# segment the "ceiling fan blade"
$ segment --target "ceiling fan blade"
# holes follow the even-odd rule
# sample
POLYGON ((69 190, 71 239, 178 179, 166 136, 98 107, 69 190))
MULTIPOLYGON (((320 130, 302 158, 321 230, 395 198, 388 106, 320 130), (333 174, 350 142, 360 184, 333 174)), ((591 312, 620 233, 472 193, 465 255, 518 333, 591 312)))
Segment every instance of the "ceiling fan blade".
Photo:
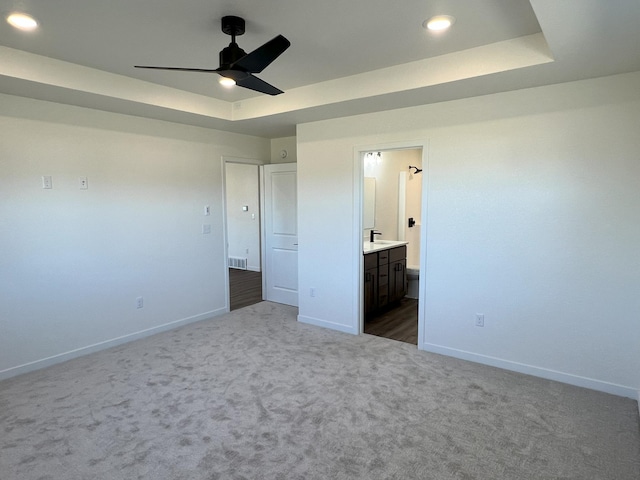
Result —
POLYGON ((251 73, 259 73, 271 63, 279 56, 290 46, 290 42, 283 35, 279 35, 241 58, 232 64, 232 68, 240 68, 251 73))
POLYGON ((250 74, 244 78, 236 81, 237 85, 242 87, 263 93, 271 95, 277 95, 285 92, 256 77, 250 74))
POLYGON ((164 70, 177 71, 186 71, 203 72, 207 73, 216 72, 218 69, 205 69, 195 68, 173 67, 151 66, 140 66, 136 65, 135 68, 152 69, 164 70))

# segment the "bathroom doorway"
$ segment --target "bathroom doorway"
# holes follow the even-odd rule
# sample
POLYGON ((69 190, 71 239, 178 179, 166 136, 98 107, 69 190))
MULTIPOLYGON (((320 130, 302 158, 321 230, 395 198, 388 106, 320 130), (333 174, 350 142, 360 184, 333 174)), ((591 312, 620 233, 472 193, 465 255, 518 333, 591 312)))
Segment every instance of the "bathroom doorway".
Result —
POLYGON ((361 332, 416 345, 419 341, 421 249, 423 190, 423 146, 361 151, 362 191, 362 223, 363 255, 362 280, 363 287, 361 332), (383 260, 386 256, 385 252, 392 252, 392 246, 395 253, 390 253, 391 261, 383 260), (404 279, 399 280, 398 269, 404 269, 404 279), (397 295, 398 288, 403 288, 403 295, 397 295), (393 287, 386 287, 385 282, 393 283, 393 287), (398 261, 400 253, 405 258, 398 261), (370 281, 376 275, 377 280, 370 281), (371 256, 378 255, 378 260, 371 256))
POLYGON ((259 167, 263 162, 253 160, 230 158, 224 158, 224 176, 227 266, 228 278, 228 304, 229 310, 234 310, 260 302, 263 298, 262 283, 261 258, 260 211, 260 194, 259 167))

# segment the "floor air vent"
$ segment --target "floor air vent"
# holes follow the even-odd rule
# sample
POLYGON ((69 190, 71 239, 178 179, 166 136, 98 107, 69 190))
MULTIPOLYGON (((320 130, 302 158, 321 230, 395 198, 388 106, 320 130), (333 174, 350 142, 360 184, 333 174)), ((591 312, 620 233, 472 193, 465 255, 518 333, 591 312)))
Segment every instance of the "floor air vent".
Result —
POLYGON ((247 270, 247 260, 246 258, 234 257, 229 257, 228 262, 228 267, 243 270, 247 270))

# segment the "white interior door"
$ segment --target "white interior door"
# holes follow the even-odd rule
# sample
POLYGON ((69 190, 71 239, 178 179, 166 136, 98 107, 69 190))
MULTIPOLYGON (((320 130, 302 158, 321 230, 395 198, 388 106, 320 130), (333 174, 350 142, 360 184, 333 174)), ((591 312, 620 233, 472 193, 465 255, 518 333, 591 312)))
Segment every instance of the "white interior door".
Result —
POLYGON ((265 269, 263 291, 265 300, 294 306, 298 306, 298 247, 297 224, 297 164, 272 164, 264 166, 263 174, 264 210, 264 250, 265 269))

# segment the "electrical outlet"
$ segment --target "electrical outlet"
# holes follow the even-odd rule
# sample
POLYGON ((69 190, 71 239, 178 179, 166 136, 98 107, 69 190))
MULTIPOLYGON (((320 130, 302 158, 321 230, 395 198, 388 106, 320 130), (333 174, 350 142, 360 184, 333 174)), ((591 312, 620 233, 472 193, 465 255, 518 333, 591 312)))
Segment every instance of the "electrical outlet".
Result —
POLYGON ((42 188, 45 189, 52 189, 52 177, 50 176, 42 176, 42 188))
POLYGON ((202 227, 202 234, 210 234, 211 232, 211 225, 209 224, 203 224, 202 227))
POLYGON ((88 180, 86 176, 82 176, 80 177, 79 178, 79 188, 82 189, 88 189, 88 180))
POLYGON ((136 308, 139 309, 143 308, 144 305, 143 300, 143 296, 142 298, 141 296, 136 298, 136 308))
POLYGON ((475 325, 479 327, 484 327, 484 314, 476 314, 475 317, 475 325))

